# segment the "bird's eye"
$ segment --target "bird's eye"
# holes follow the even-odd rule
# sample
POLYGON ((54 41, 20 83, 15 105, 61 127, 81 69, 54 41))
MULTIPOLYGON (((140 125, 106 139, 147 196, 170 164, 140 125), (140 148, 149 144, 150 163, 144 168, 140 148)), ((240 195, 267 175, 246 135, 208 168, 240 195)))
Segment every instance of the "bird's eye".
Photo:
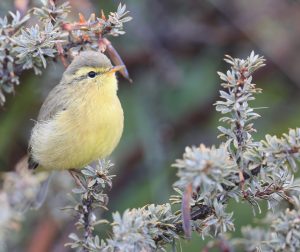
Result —
POLYGON ((97 75, 96 74, 94 71, 90 71, 89 73, 88 71, 88 77, 93 78, 97 75))

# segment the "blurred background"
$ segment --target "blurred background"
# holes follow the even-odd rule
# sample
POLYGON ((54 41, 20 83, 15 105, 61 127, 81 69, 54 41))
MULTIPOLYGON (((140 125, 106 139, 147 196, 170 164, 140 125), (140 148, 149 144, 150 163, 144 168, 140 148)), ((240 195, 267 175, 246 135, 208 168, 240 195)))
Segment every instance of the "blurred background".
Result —
MULTIPOLYGON (((263 89, 263 93, 257 96, 254 107, 269 107, 260 111, 262 118, 256 121, 255 128, 259 131, 253 136, 257 140, 262 139, 265 134, 281 134, 291 128, 300 127, 300 39, 300 2, 291 0, 201 0, 143 0, 129 0, 125 2, 133 20, 125 24, 126 35, 110 39, 128 67, 133 84, 128 83, 125 79, 119 77, 119 94, 125 113, 125 129, 120 145, 112 156, 117 176, 109 193, 110 201, 109 205, 110 211, 105 217, 111 220, 111 212, 118 211, 122 212, 127 208, 140 207, 148 203, 165 203, 172 193, 172 185, 176 179, 176 169, 171 166, 175 159, 181 157, 185 146, 204 144, 209 146, 219 144, 217 127, 220 115, 215 111, 213 104, 218 98, 219 82, 216 71, 226 71, 228 66, 222 61, 224 54, 242 58, 248 56, 252 50, 266 57, 268 65, 255 74, 254 82, 263 89)), ((59 82, 64 69, 61 63, 50 63, 50 67, 40 77, 28 72, 22 76, 20 85, 13 96, 9 96, 5 106, 0 109, 0 165, 1 171, 13 170, 16 164, 26 152, 29 134, 42 102, 50 89, 59 82)), ((29 213, 18 232, 10 237, 9 251, 45 252, 49 251, 62 252, 70 250, 62 245, 68 241, 68 234, 73 231, 74 218, 68 214, 62 214, 60 209, 68 203, 66 193, 72 182, 67 173, 54 179, 46 204, 40 211, 29 213)), ((73 9, 71 17, 77 20, 77 13, 81 12, 87 17, 93 12, 99 13, 101 8, 107 13, 116 9, 120 1, 80 0, 70 0, 73 9)), ((241 225, 251 224, 252 210, 246 203, 233 203, 228 207, 235 212, 236 231, 230 235, 239 237, 241 225)), ((200 251, 206 242, 196 234, 190 243, 182 241, 183 251, 200 251)), ((14 11, 14 0, 0 2, 0 13, 2 18, 9 10, 14 11)), ((30 1, 30 5, 34 6, 39 1, 30 1)), ((98 230, 106 236, 108 231, 98 230)), ((255 217, 261 218, 263 214, 255 217)))

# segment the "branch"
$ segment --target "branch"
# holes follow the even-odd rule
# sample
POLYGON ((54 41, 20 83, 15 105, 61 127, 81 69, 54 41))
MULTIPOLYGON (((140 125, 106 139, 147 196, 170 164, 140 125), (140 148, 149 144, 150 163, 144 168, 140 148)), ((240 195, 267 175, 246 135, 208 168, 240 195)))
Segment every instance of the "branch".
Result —
MULTIPOLYGON (((48 60, 61 59, 64 65, 82 50, 98 50, 104 52, 107 50, 112 60, 115 64, 124 64, 117 52, 105 36, 117 36, 125 33, 123 29, 124 23, 131 20, 126 9, 126 5, 119 5, 116 12, 111 12, 107 17, 102 13, 102 17, 97 17, 92 13, 87 21, 80 13, 78 22, 71 23, 66 21, 70 10, 68 2, 58 5, 53 1, 43 1, 43 6, 30 9, 23 18, 18 10, 15 14, 10 11, 10 18, 5 17, 0 20, 0 45, 4 53, 0 59, 0 104, 5 103, 5 97, 4 93, 10 93, 14 92, 14 86, 19 84, 19 77, 25 69, 33 69, 36 74, 41 74, 43 69, 46 69, 48 60), (24 23, 33 18, 40 20, 34 26, 27 28, 24 27, 24 23)), ((122 73, 125 78, 130 79, 126 69, 122 73)))
MULTIPOLYGON (((223 126, 218 128, 227 141, 218 147, 207 148, 203 144, 198 147, 187 147, 182 159, 178 159, 173 166, 178 168, 178 180, 174 185, 178 194, 170 198, 175 205, 185 202, 183 209, 191 208, 191 220, 193 215, 193 207, 198 205, 201 210, 209 209, 210 215, 193 221, 193 228, 204 236, 212 233, 216 235, 224 233, 228 229, 233 231, 234 227, 231 217, 233 213, 226 213, 225 208, 230 197, 236 200, 247 200, 253 207, 253 211, 260 210, 258 201, 265 200, 271 208, 282 199, 291 203, 296 203, 287 195, 299 190, 299 185, 295 183, 290 173, 289 166, 296 171, 296 162, 300 160, 299 141, 300 129, 292 130, 281 139, 275 137, 267 136, 266 141, 254 142, 251 135, 254 131, 252 120, 260 117, 248 103, 255 99, 254 94, 262 92, 252 82, 252 73, 264 65, 264 59, 253 53, 245 60, 235 59, 227 55, 225 61, 231 65, 231 70, 225 74, 218 73, 222 81, 226 81, 221 84, 227 91, 220 91, 220 95, 223 100, 216 102, 216 110, 224 115, 220 120, 228 125, 227 129, 223 126), (188 201, 184 201, 184 192, 191 183, 195 195, 188 201)), ((186 219, 183 213, 181 218, 186 219)))
MULTIPOLYGON (((75 224, 78 230, 83 230, 82 238, 73 233, 69 237, 74 241, 65 245, 70 246, 73 248, 81 247, 83 250, 85 252, 91 251, 92 248, 98 245, 92 244, 99 238, 93 232, 96 225, 107 223, 107 220, 98 220, 95 211, 98 209, 103 209, 107 210, 108 198, 104 191, 107 187, 111 189, 112 183, 112 179, 115 175, 108 175, 113 165, 110 161, 99 160, 96 166, 88 166, 81 170, 76 176, 80 181, 79 188, 73 189, 73 193, 78 194, 79 196, 78 203, 73 207, 71 209, 76 212, 78 216, 78 220, 75 224)), ((66 208, 70 209, 70 207, 66 208)))

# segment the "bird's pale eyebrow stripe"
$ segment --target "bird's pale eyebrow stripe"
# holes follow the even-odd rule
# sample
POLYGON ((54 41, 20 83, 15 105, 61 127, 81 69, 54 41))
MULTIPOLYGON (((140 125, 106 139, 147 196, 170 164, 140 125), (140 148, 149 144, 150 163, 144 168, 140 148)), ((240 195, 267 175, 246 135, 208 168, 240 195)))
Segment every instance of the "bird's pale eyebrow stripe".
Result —
POLYGON ((97 73, 101 73, 106 72, 107 69, 109 69, 109 67, 105 68, 107 67, 84 67, 82 68, 77 70, 75 74, 76 74, 80 76, 86 75, 88 72, 93 71, 97 73))
MULTIPOLYGON (((72 79, 73 80, 68 83, 68 84, 72 83, 74 81, 81 81, 85 79, 88 79, 89 78, 87 74, 88 74, 88 72, 86 73, 81 75, 77 77, 72 79)), ((95 71, 96 75, 98 75, 103 74, 103 70, 101 71, 95 71)))
POLYGON ((81 69, 73 74, 74 78, 68 84, 72 83, 74 81, 81 81, 85 79, 88 79, 88 72, 93 71, 98 75, 102 74, 109 70, 111 68, 107 67, 108 68, 103 67, 97 68, 88 67, 81 69), (79 76, 75 77, 77 75, 75 74, 80 74, 79 76))

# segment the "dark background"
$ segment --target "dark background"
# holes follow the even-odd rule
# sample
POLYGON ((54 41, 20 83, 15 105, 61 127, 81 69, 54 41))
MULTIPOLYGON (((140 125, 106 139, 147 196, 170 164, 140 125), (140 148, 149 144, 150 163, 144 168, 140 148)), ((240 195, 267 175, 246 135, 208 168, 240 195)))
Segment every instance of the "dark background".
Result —
MULTIPOLYGON (((130 0, 125 2, 133 18, 131 22, 125 24, 126 35, 110 39, 124 61, 134 82, 130 84, 120 76, 119 94, 125 113, 125 127, 123 136, 119 146, 112 156, 115 164, 117 176, 114 180, 113 188, 109 193, 110 200, 109 207, 111 211, 123 211, 127 208, 140 207, 148 203, 165 203, 173 192, 172 185, 176 179, 176 169, 171 166, 175 159, 181 157, 185 146, 203 144, 208 145, 219 144, 217 127, 220 115, 216 112, 212 104, 218 99, 219 81, 216 71, 226 71, 228 66, 222 61, 224 54, 242 58, 248 56, 252 50, 266 57, 268 65, 255 74, 254 81, 264 92, 256 97, 255 107, 269 107, 259 111, 262 116, 254 125, 258 131, 254 138, 259 141, 266 134, 280 134, 300 125, 300 69, 300 5, 298 1, 278 0, 228 0, 224 1, 218 0, 163 0, 130 0)), ((5 106, 0 109, 0 170, 12 170, 19 159, 26 153, 27 143, 32 125, 41 104, 50 89, 59 82, 64 69, 61 64, 50 63, 50 67, 40 76, 34 76, 31 72, 24 73, 14 95, 9 96, 5 106)), ((17 235, 11 237, 12 242, 11 251, 69 251, 62 246, 68 240, 67 236, 73 229, 73 218, 64 217, 60 212, 53 213, 52 208, 58 209, 64 205, 66 192, 61 193, 63 200, 52 201, 53 189, 52 187, 45 207, 38 212, 30 213, 17 235)), ((81 11, 87 18, 91 12, 99 13, 101 8, 107 13, 116 10, 119 1, 71 0, 73 20, 77 18, 77 13, 81 11)), ((233 236, 240 235, 240 226, 251 223, 252 211, 247 203, 233 203, 228 207, 235 212, 236 231, 233 236)), ((204 243, 200 236, 195 235, 190 243, 182 242, 183 251, 199 251, 204 243)), ((0 2, 1 17, 9 10, 14 10, 13 1, 0 2)), ((63 177, 52 182, 66 188, 70 182, 67 172, 63 177)), ((105 231, 100 230, 101 234, 106 235, 105 231)), ((39 2, 32 1, 31 6, 39 2)), ((106 217, 111 218, 111 212, 106 217)))

